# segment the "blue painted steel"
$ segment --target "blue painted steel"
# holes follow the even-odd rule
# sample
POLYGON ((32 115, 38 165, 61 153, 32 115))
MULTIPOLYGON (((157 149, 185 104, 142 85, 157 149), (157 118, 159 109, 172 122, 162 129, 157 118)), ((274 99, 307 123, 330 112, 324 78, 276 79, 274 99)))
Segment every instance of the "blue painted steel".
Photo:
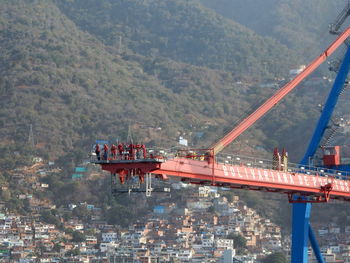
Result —
POLYGON ((310 242, 315 254, 316 258, 318 262, 319 263, 326 263, 322 256, 322 254, 319 248, 318 243, 314 234, 314 230, 313 232, 311 225, 309 225, 309 238, 310 242))
POLYGON ((308 263, 308 242, 309 224, 311 208, 311 203, 293 203, 293 211, 292 234, 292 244, 291 263, 308 263))
POLYGON ((321 140, 327 127, 337 102, 339 96, 344 86, 350 67, 350 46, 346 53, 341 66, 339 70, 338 74, 334 82, 333 87, 328 97, 325 105, 310 142, 308 147, 304 156, 300 162, 301 165, 309 165, 309 158, 312 158, 319 146, 321 140))
MULTIPOLYGON (((323 263, 324 261, 310 225, 309 226, 311 207, 312 207, 310 203, 294 203, 293 206, 292 239, 292 263, 308 263, 308 239, 309 237, 316 257, 319 263, 323 263)), ((345 55, 337 76, 334 82, 333 87, 329 95, 308 147, 306 152, 300 163, 302 165, 309 166, 309 159, 313 157, 318 148, 333 112, 340 94, 343 88, 350 69, 350 46, 345 55)))
POLYGON ((346 172, 342 174, 349 176, 349 173, 347 172, 350 172, 350 164, 340 164, 342 165, 327 166, 328 169, 332 169, 340 172, 346 172))

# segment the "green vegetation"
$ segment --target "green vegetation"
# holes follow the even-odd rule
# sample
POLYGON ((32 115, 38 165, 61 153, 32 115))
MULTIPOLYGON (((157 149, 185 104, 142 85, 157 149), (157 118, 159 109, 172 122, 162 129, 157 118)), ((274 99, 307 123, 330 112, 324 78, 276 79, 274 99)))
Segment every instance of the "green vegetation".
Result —
POLYGON ((80 0, 76 1, 55 1, 62 11, 81 28, 96 36, 108 45, 131 50, 136 53, 152 57, 160 56, 195 65, 208 67, 232 72, 236 76, 243 75, 255 77, 270 73, 274 76, 284 73, 292 63, 296 62, 294 54, 285 47, 272 39, 260 37, 238 24, 227 20, 193 1, 178 0, 126 1, 119 1, 105 0, 101 1, 89 0, 80 0), (268 66, 269 72, 264 71, 264 65, 268 66), (278 61, 284 60, 289 62, 283 64, 278 61))
POLYGON ((75 242, 84 242, 86 239, 85 235, 82 233, 78 231, 73 231, 72 236, 72 241, 75 242))
POLYGON ((80 255, 81 252, 80 252, 79 248, 75 248, 77 249, 70 250, 65 253, 66 256, 75 256, 80 255))
POLYGON ((330 23, 334 21, 346 3, 343 1, 335 1, 319 0, 315 6, 315 1, 311 0, 280 1, 272 0, 258 1, 250 0, 199 0, 206 6, 213 9, 224 16, 250 28, 259 34, 265 36, 269 36, 279 40, 282 43, 295 50, 309 59, 312 53, 316 57, 317 53, 313 53, 326 45, 329 39, 332 39, 328 33, 330 23))
POLYGON ((285 254, 281 252, 277 252, 272 254, 267 256, 267 257, 262 260, 262 263, 287 263, 287 259, 285 255, 283 255, 285 254))
POLYGON ((227 239, 232 239, 233 241, 233 245, 235 249, 236 249, 238 254, 245 254, 247 246, 246 245, 247 241, 244 236, 243 236, 240 234, 230 233, 229 235, 228 233, 227 239))
MULTIPOLYGON (((4 2, 0 22, 0 48, 1 66, 0 81, 3 91, 0 96, 0 101, 7 106, 0 109, 0 131, 3 147, 11 147, 13 141, 18 145, 27 144, 30 124, 32 124, 37 149, 46 158, 59 157, 62 163, 75 165, 90 150, 91 144, 96 138, 106 138, 112 141, 126 139, 127 127, 131 120, 136 126, 135 138, 151 145, 173 146, 178 132, 189 133, 198 130, 204 132, 204 137, 192 139, 198 146, 206 147, 256 107, 258 102, 272 94, 273 88, 258 88, 256 81, 263 78, 286 75, 289 68, 299 60, 297 55, 273 39, 260 37, 249 30, 220 16, 198 4, 182 0, 172 1, 48 1, 38 0, 29 2, 19 0, 15 3, 4 2), (149 128, 162 127, 158 135, 149 128), (122 36, 122 52, 118 41, 122 36), (204 48, 196 47, 199 42, 204 48), (165 36, 169 38, 165 46, 165 36)), ((308 108, 309 97, 302 100, 291 95, 283 108, 273 112, 263 124, 259 124, 242 137, 243 141, 249 140, 250 145, 264 144, 270 150, 285 138, 285 133, 292 127, 297 137, 304 138, 304 126, 317 111, 308 108), (278 124, 278 119, 284 119, 284 124, 278 124), (274 138, 270 138, 271 131, 275 132, 274 138)), ((10 150, 5 150, 5 159, 13 160, 10 150)), ((284 144, 293 145, 292 138, 284 144)), ((17 147, 21 155, 23 148, 17 147)))
POLYGON ((41 220, 46 223, 51 224, 53 224, 57 226, 57 227, 61 227, 61 223, 58 216, 57 215, 57 211, 53 210, 48 210, 50 211, 43 211, 41 214, 41 220))
POLYGON ((227 239, 232 239, 234 242, 234 247, 235 249, 239 249, 246 248, 246 245, 247 241, 242 235, 238 234, 230 233, 227 237, 227 239))

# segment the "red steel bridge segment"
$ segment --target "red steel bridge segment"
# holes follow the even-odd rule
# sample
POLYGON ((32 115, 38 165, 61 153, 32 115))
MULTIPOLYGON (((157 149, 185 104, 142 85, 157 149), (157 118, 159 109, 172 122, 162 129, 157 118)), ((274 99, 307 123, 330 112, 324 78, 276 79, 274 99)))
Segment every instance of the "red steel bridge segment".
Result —
MULTIPOLYGON (((112 175, 118 174, 122 183, 130 174, 142 176, 151 173, 156 175, 164 179, 168 176, 179 177, 192 183, 255 190, 259 190, 273 192, 287 193, 291 202, 326 202, 330 199, 338 199, 350 201, 349 180, 336 179, 336 176, 327 177, 319 174, 308 174, 303 171, 297 172, 277 172, 273 170, 251 167, 219 164, 215 162, 215 156, 228 145, 276 105, 291 91, 307 77, 331 55, 350 35, 350 26, 317 58, 306 67, 301 73, 279 90, 256 110, 219 141, 211 146, 207 153, 206 161, 199 161, 188 158, 176 158, 168 160, 160 159, 156 159, 108 161, 94 161, 101 164, 103 170, 110 171, 112 175)), ((298 262, 307 262, 307 258, 302 260, 298 262)), ((304 227, 312 232, 312 228, 304 227)), ((308 220, 303 223, 308 224, 308 220)), ((310 233, 311 238, 314 233, 310 233)))
MULTIPOLYGON (((286 172, 244 165, 223 164, 215 162, 210 162, 190 159, 181 157, 167 160, 159 159, 121 160, 100 161, 98 162, 102 167, 102 169, 108 171, 112 174, 118 174, 120 181, 124 182, 127 176, 131 174, 138 175, 151 173, 160 178, 165 179, 169 176, 181 178, 183 181, 195 184, 232 188, 255 190, 288 194, 290 196, 294 194, 298 194, 312 198, 313 202, 326 202, 330 199, 337 199, 350 201, 350 180, 338 179, 336 174, 330 175, 323 174, 318 171, 308 171, 301 169, 297 172, 286 172)), ((299 200, 290 199, 291 202, 303 202, 303 197, 299 200)))

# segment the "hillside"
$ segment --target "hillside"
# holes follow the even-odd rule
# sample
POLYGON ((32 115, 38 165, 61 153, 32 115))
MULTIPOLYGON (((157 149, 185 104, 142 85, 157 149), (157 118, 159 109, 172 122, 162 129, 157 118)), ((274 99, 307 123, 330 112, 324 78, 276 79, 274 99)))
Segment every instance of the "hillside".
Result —
MULTIPOLYGON (((48 1, 42 1, 38 4, 29 4, 19 1, 24 6, 20 9, 10 3, 2 9, 1 22, 1 100, 8 105, 1 110, 3 138, 8 138, 7 142, 14 140, 22 141, 28 132, 29 124, 33 124, 38 143, 47 143, 49 150, 53 150, 58 146, 71 148, 73 143, 87 136, 97 137, 124 131, 128 119, 133 119, 156 125, 159 120, 172 122, 175 120, 186 123, 184 115, 191 111, 191 102, 187 99, 183 99, 170 89, 165 88, 151 72, 143 72, 152 69, 152 63, 158 62, 142 58, 141 62, 133 61, 132 57, 119 55, 107 50, 105 46, 93 37, 78 30, 72 22, 65 18, 55 6, 48 1), (15 127, 19 129, 16 133, 8 132, 15 127), (171 113, 179 111, 178 117, 171 113), (140 116, 140 111, 145 113, 140 116)), ((208 75, 205 70, 187 67, 188 71, 203 72, 202 77, 208 75)), ((211 73, 219 79, 224 78, 218 73, 211 73)), ((181 80, 175 80, 172 89, 176 89, 176 82, 181 80)))
POLYGON ((294 53, 273 39, 259 36, 252 31, 235 22, 226 19, 207 9, 193 1, 175 0, 139 1, 135 0, 127 1, 117 1, 105 0, 101 1, 89 0, 79 0, 77 1, 55 1, 61 10, 82 29, 97 37, 103 42, 109 45, 131 50, 136 53, 150 57, 161 56, 189 64, 209 67, 216 69, 230 71, 235 76, 256 77, 269 75, 273 77, 285 73, 291 65, 295 65, 298 60, 294 53), (281 63, 283 59, 286 63, 281 63))
MULTIPOLYGON (((216 119, 212 123, 217 123, 218 117, 229 121, 220 123, 215 129, 224 130, 231 128, 236 121, 242 118, 272 93, 273 89, 258 90, 256 80, 265 81, 274 77, 286 76, 286 71, 297 64, 291 57, 298 53, 297 60, 307 63, 321 52, 325 45, 329 44, 333 38, 328 35, 328 25, 344 5, 340 2, 324 2, 324 5, 316 8, 314 1, 294 1, 289 3, 282 1, 225 1, 207 1, 207 5, 218 12, 215 13, 203 7, 200 2, 176 1, 122 1, 118 2, 106 0, 102 1, 81 1, 55 1, 61 10, 82 29, 95 36, 108 46, 117 48, 119 52, 132 52, 153 58, 166 57, 173 60, 230 72, 235 80, 249 80, 250 84, 243 90, 236 85, 228 84, 235 90, 239 90, 240 95, 244 95, 243 102, 235 99, 234 104, 226 104, 220 109, 218 103, 205 108, 204 113, 216 119), (296 50, 294 55, 281 44, 273 38, 296 50), (224 19, 219 13, 231 19, 224 19), (273 49, 265 48, 269 44, 273 49), (245 26, 250 28, 254 31, 248 30, 245 26)), ((329 83, 324 83, 319 87, 309 87, 288 98, 286 102, 267 117, 265 122, 247 135, 251 145, 261 144, 269 149, 281 143, 291 149, 293 161, 298 161, 305 148, 295 146, 295 138, 299 138, 301 146, 308 142, 307 136, 303 136, 306 127, 308 136, 312 131, 309 121, 314 122, 318 113, 317 102, 322 104, 329 83), (295 136, 284 137, 291 130, 295 131, 295 136), (275 132, 273 138, 268 135, 271 131, 275 132), (282 124, 275 120, 284 120, 282 124)), ((163 74, 158 74, 157 78, 168 83, 178 74, 167 74, 165 79, 163 74)), ((197 99, 204 89, 199 89, 187 95, 196 94, 197 99)), ((323 72, 312 75, 323 74, 332 76, 324 66, 323 72)), ((201 103, 206 104, 210 100, 207 96, 201 103)), ((224 132, 217 132, 215 139, 219 138, 224 132)), ((214 141, 209 136, 208 141, 214 141)), ((158 72, 165 72, 158 68, 158 72)), ((214 93, 223 91, 215 90, 214 93)))
MULTIPOLYGON (((247 58, 240 70, 230 63, 234 73, 190 65, 183 63, 187 54, 193 51, 186 42, 182 43, 181 39, 193 33, 194 27, 187 30, 178 28, 183 35, 178 38, 176 53, 181 54, 179 61, 171 60, 172 53, 167 55, 166 50, 162 51, 163 56, 145 56, 148 51, 141 52, 139 47, 131 45, 120 54, 118 48, 108 45, 108 39, 103 39, 102 35, 93 34, 93 28, 87 33, 77 21, 72 21, 62 13, 63 7, 57 8, 53 1, 34 1, 30 3, 18 0, 14 3, 5 2, 1 11, 0 27, 1 59, 1 103, 7 106, 2 108, 0 113, 1 125, 2 145, 24 144, 29 136, 29 125, 33 125, 37 148, 42 148, 45 153, 54 156, 60 155, 63 149, 71 151, 74 146, 88 145, 96 138, 125 139, 129 120, 142 123, 149 127, 163 127, 164 138, 175 138, 178 130, 187 131, 194 126, 198 127, 208 122, 215 126, 228 127, 255 101, 254 96, 261 96, 262 92, 254 92, 254 85, 251 89, 245 84, 245 93, 235 84, 237 79, 251 79, 259 76, 259 69, 265 59, 274 64, 274 68, 287 69, 289 65, 275 58, 289 53, 288 49, 269 39, 261 38, 237 25, 227 22, 221 28, 206 17, 207 12, 194 5, 192 9, 199 21, 187 24, 192 26, 201 21, 205 24, 211 24, 214 28, 208 32, 222 32, 222 43, 229 43, 234 36, 239 45, 223 49, 219 46, 207 46, 200 56, 204 56, 210 47, 217 52, 212 54, 218 61, 207 59, 201 66, 212 65, 213 69, 225 52, 230 52, 233 62, 242 57, 247 58), (247 49, 242 43, 253 43, 257 39, 262 45, 247 49), (246 92, 251 93, 249 101, 243 98, 246 92), (185 50, 183 54, 177 50, 181 48, 185 50)), ((166 7, 160 4, 154 12, 182 10, 186 7, 183 1, 179 1, 178 5, 166 7)), ((113 20, 105 24, 90 17, 96 27, 112 26, 113 20)), ((60 1, 69 7, 69 11, 73 13, 75 5, 79 5, 79 1, 70 2, 60 1)), ((142 139, 150 141, 148 133, 144 130, 135 135, 142 139)), ((91 11, 97 8, 93 3, 103 4, 100 0, 85 5, 91 11)), ((203 34, 203 38, 215 43, 213 36, 203 34)), ((146 37, 158 40, 162 37, 153 33, 146 37)), ((176 17, 170 13, 168 17, 169 26, 176 17)), ((198 55, 189 61, 200 65, 198 55)), ((88 19, 91 14, 84 11, 87 16, 78 15, 75 17, 88 19)), ((122 24, 123 31, 127 31, 130 26, 122 24)), ((127 1, 122 3, 136 4, 140 2, 127 1)), ((272 90, 267 90, 265 95, 270 94, 272 90)), ((112 9, 105 6, 105 11, 112 9)), ((275 75, 279 72, 270 71, 275 75)))
MULTIPOLYGON (((308 0, 304 1, 300 0, 292 1, 270 0, 265 1, 243 0, 201 0, 201 3, 222 15, 251 29, 260 35, 272 37, 277 40, 298 52, 307 58, 310 58, 310 52, 314 49, 324 48, 329 41, 334 38, 330 36, 328 32, 330 23, 334 21, 347 2, 342 0, 331 1, 323 0, 308 0)), ((349 21, 344 24, 349 26, 349 21)))

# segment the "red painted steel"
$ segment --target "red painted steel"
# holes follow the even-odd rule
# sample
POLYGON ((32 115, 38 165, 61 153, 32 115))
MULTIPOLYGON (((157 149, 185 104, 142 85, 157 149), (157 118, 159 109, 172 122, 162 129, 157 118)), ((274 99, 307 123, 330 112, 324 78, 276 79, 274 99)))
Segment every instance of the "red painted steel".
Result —
POLYGON ((350 201, 350 181, 336 179, 332 177, 328 177, 317 175, 311 175, 300 173, 294 173, 251 167, 250 166, 209 163, 205 161, 201 161, 183 158, 174 158, 163 162, 147 163, 137 162, 139 163, 124 163, 121 161, 117 162, 101 163, 103 169, 112 173, 116 173, 130 169, 141 169, 146 173, 152 173, 156 175, 166 175, 180 178, 195 183, 236 188, 247 188, 253 190, 262 190, 271 192, 294 193, 302 193, 306 195, 315 195, 323 196, 325 187, 332 186, 329 196, 330 199, 341 198, 350 201))
POLYGON ((324 153, 323 158, 323 162, 324 166, 336 166, 341 164, 340 150, 340 146, 331 146, 329 147, 325 147, 323 150, 324 153))
POLYGON ((302 81, 309 75, 327 59, 350 35, 350 26, 318 57, 313 61, 299 74, 292 80, 279 90, 256 110, 249 116, 245 119, 237 126, 220 140, 214 144, 210 147, 213 151, 215 155, 223 149, 240 135, 247 129, 251 126, 266 113, 280 101, 302 81))

